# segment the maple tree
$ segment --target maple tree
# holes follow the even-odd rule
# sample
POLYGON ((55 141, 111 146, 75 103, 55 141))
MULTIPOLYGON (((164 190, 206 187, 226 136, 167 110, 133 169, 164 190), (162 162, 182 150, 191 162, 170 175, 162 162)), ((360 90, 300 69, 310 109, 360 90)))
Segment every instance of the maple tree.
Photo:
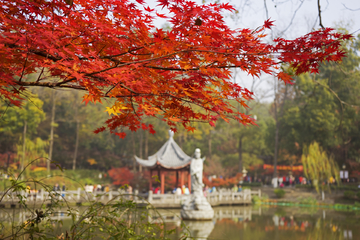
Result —
POLYGON ((40 0, 3 0, 0 9, 1 22, 0 28, 0 92, 2 100, 12 105, 20 106, 26 88, 34 86, 56 88, 68 88, 86 91, 84 102, 99 102, 107 98, 115 99, 112 106, 106 109, 110 116, 103 127, 96 129, 95 133, 107 130, 121 137, 125 137, 124 127, 129 127, 133 132, 140 128, 154 132, 153 125, 143 123, 144 116, 155 116, 164 120, 175 131, 179 122, 188 130, 194 130, 191 121, 204 121, 213 126, 218 119, 234 119, 244 124, 252 124, 253 118, 237 110, 228 100, 234 100, 246 107, 246 100, 252 99, 252 92, 231 81, 231 68, 238 68, 254 77, 258 77, 262 74, 273 74, 286 83, 291 83, 291 76, 282 70, 281 65, 285 64, 293 68, 295 74, 318 71, 318 63, 324 61, 339 61, 345 54, 341 47, 342 40, 349 39, 350 35, 338 33, 328 28, 315 31, 293 40, 278 38, 270 44, 266 42, 265 30, 274 24, 269 19, 260 27, 254 30, 248 29, 230 29, 223 20, 222 11, 235 11, 232 5, 215 3, 199 5, 191 1, 183 0, 158 0, 158 5, 169 12, 162 14, 151 8, 142 0, 131 1, 127 0, 56 0, 52 1, 40 0), (158 17, 166 19, 171 25, 171 30, 168 31, 154 27, 153 22, 158 17), (37 78, 27 78, 32 73, 37 73, 37 78))
POLYGON ((119 185, 130 184, 134 177, 134 175, 127 167, 124 167, 120 168, 110 168, 112 169, 108 170, 108 173, 112 180, 114 185, 119 185))

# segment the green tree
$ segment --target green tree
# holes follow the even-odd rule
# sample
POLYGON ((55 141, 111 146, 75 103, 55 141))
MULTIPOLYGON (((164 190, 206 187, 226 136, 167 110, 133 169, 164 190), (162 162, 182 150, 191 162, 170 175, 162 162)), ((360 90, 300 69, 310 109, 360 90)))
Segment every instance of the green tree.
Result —
POLYGON ((327 63, 321 65, 319 75, 303 75, 296 78, 296 83, 290 89, 290 99, 286 101, 284 114, 280 120, 282 126, 280 130, 281 148, 300 157, 302 148, 311 144, 311 142, 316 141, 322 146, 334 155, 335 160, 342 164, 346 161, 360 161, 360 153, 358 150, 360 146, 360 116, 359 112, 360 100, 358 97, 360 93, 359 70, 360 58, 358 55, 360 40, 359 35, 358 38, 351 41, 346 42, 343 47, 347 49, 347 57, 339 64, 333 64, 327 63))
POLYGON ((18 148, 14 150, 16 140, 21 138, 22 142, 22 149, 21 153, 22 157, 20 160, 20 170, 24 170, 23 169, 25 163, 26 149, 26 141, 28 138, 31 142, 32 137, 36 132, 39 125, 45 118, 45 114, 42 109, 43 103, 37 96, 29 92, 27 94, 28 101, 20 108, 16 107, 11 107, 4 102, 0 102, 0 111, 7 114, 3 114, 0 124, 0 129, 1 143, 5 145, 5 148, 11 151, 18 151, 18 148))
POLYGON ((323 183, 328 182, 331 177, 334 177, 339 184, 339 169, 336 163, 332 157, 328 157, 327 153, 321 148, 317 142, 313 142, 309 147, 304 147, 303 151, 302 160, 305 176, 309 179, 311 179, 312 183, 315 187, 318 193, 320 188, 323 192, 325 188, 329 186, 323 183))

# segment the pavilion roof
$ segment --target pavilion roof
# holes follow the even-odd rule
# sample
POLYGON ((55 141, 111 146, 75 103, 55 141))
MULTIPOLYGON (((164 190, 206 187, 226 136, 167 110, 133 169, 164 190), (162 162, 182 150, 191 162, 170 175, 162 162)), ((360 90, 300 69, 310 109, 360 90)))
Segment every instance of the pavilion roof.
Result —
POLYGON ((153 155, 148 157, 148 161, 135 156, 136 161, 141 165, 145 167, 151 168, 155 168, 158 166, 168 169, 179 169, 185 167, 191 163, 192 158, 185 153, 183 151, 174 140, 173 137, 174 133, 171 131, 169 131, 169 138, 167 142, 153 155))

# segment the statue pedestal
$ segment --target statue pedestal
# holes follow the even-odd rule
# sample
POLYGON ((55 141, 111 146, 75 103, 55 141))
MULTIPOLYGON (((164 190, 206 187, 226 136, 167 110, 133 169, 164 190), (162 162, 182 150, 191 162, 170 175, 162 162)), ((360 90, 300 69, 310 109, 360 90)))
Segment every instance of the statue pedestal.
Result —
POLYGON ((214 216, 214 211, 211 206, 207 201, 202 192, 200 193, 193 193, 188 201, 183 204, 182 207, 181 212, 181 216, 183 220, 193 220, 197 221, 212 220, 214 216))

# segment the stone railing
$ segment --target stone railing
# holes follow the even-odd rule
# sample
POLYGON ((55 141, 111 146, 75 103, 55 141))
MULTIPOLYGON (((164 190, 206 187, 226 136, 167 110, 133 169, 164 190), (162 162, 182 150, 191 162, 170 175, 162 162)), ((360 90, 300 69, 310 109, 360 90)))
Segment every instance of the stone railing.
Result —
MULTIPOLYGON (((123 192, 119 191, 114 191, 104 192, 100 191, 92 192, 87 192, 79 188, 78 190, 56 191, 52 191, 48 192, 42 189, 36 192, 33 191, 29 192, 25 191, 9 192, 4 196, 1 202, 10 202, 19 201, 19 196, 26 199, 26 201, 34 202, 35 201, 44 201, 58 198, 59 200, 74 201, 78 202, 87 201, 108 201, 123 194, 123 192)), ((131 199, 134 197, 125 194, 123 197, 131 199)), ((2 197, 5 192, 0 192, 0 197, 2 197)), ((134 193, 137 194, 137 192, 134 193)))
MULTIPOLYGON (((107 202, 114 199, 121 198, 135 201, 139 203, 144 203, 148 202, 161 207, 161 204, 170 204, 172 206, 180 205, 191 195, 161 194, 155 194, 151 191, 145 194, 140 194, 136 189, 133 194, 126 194, 125 190, 104 192, 100 191, 92 192, 87 192, 79 188, 78 190, 60 191, 54 191, 48 192, 41 190, 37 193, 21 191, 19 192, 10 192, 5 195, 0 204, 9 203, 17 203, 19 200, 19 196, 26 198, 26 202, 45 202, 49 201, 51 197, 71 202, 77 202, 96 201, 107 202)), ((222 204, 228 204, 247 203, 251 202, 251 196, 254 195, 261 196, 261 190, 253 191, 249 189, 245 189, 241 192, 233 192, 230 190, 226 190, 222 189, 217 192, 207 193, 206 197, 209 203, 213 205, 222 204)), ((0 198, 3 196, 4 192, 0 192, 0 198)))
MULTIPOLYGON (((217 192, 209 193, 206 194, 206 198, 210 204, 233 204, 250 203, 251 201, 252 195, 256 195, 261 197, 261 190, 252 191, 249 189, 245 189, 241 192, 233 192, 230 190, 221 190, 217 192)), ((180 204, 185 201, 190 195, 163 194, 153 194, 152 191, 149 191, 148 200, 152 204, 180 204)))

